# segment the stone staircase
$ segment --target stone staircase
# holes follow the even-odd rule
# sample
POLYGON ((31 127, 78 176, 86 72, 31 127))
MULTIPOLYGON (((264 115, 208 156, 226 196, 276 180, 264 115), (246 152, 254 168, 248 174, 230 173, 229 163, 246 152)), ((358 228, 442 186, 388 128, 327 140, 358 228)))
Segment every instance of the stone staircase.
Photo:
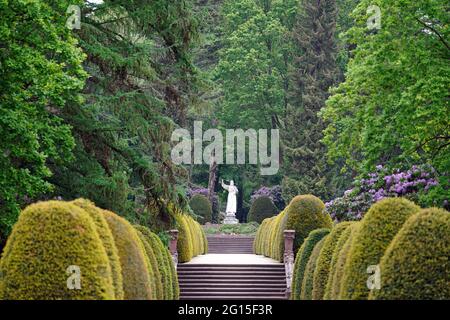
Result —
POLYGON ((177 268, 180 287, 180 299, 205 300, 221 300, 236 299, 240 300, 255 299, 268 300, 285 299, 286 281, 284 264, 269 260, 261 262, 262 257, 253 255, 253 237, 245 236, 208 236, 208 255, 202 257, 214 257, 213 263, 191 263, 179 264, 177 268))
POLYGON ((258 299, 270 300, 281 299, 285 299, 286 280, 285 275, 284 264, 258 264, 252 265, 236 264, 232 265, 216 264, 182 264, 178 265, 178 277, 180 285, 180 299, 213 300, 218 300, 237 299, 242 300, 249 299, 253 300, 258 299))
POLYGON ((253 254, 253 245, 254 237, 252 236, 221 235, 211 235, 207 237, 208 243, 208 254, 253 254))

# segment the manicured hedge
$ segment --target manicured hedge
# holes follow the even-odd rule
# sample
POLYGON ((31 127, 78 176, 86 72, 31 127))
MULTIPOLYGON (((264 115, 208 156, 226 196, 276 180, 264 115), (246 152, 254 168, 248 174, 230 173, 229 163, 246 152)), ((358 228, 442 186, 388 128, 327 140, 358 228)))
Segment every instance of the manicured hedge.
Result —
POLYGON ((340 280, 342 275, 346 257, 350 246, 350 241, 348 244, 346 252, 342 251, 358 222, 350 222, 350 225, 344 230, 339 238, 333 251, 330 265, 330 269, 325 290, 324 297, 325 300, 330 300, 337 299, 340 289, 340 280))
POLYGON ((305 270, 305 272, 302 283, 302 288, 300 294, 300 300, 312 300, 313 280, 314 272, 316 268, 318 258, 325 241, 329 235, 327 235, 319 241, 315 246, 310 256, 307 264, 305 270))
POLYGON ((342 290, 341 295, 343 299, 367 299, 370 292, 367 286, 367 267, 378 264, 386 249, 392 240, 408 218, 419 211, 421 209, 410 201, 403 198, 386 198, 374 204, 373 204, 361 221, 358 229, 353 238, 350 251, 344 269, 344 274, 342 280, 342 290))
POLYGON ((333 224, 331 217, 324 211, 325 206, 320 199, 312 195, 301 195, 293 198, 292 200, 286 209, 287 218, 286 229, 295 230, 295 234, 294 249, 297 250, 311 231, 320 228, 331 228, 333 224))
POLYGON ((118 252, 122 269, 124 295, 124 299, 129 300, 149 300, 152 298, 151 285, 151 280, 149 276, 149 264, 148 259, 145 253, 145 248, 136 231, 128 221, 109 211, 103 210, 105 217, 112 232, 118 252))
POLYGON ((199 218, 202 223, 211 222, 212 218, 212 209, 211 204, 208 198, 205 196, 201 194, 197 194, 193 196, 189 202, 189 206, 193 211, 199 218))
POLYGON ((372 290, 369 299, 399 299, 450 300, 450 213, 444 209, 431 208, 423 210, 409 218, 397 234, 387 249, 381 260, 380 265, 382 281, 380 290, 372 290))
POLYGON ((113 236, 106 220, 100 208, 96 207, 94 203, 86 199, 78 199, 71 202, 75 205, 85 210, 90 216, 93 220, 96 226, 96 228, 108 256, 111 268, 112 275, 114 288, 115 292, 115 299, 119 300, 123 299, 124 294, 123 289, 122 271, 118 253, 114 240, 113 236))
POLYGON ((148 240, 139 229, 135 225, 136 231, 144 246, 145 252, 147 256, 148 260, 149 270, 149 276, 151 280, 152 290, 152 298, 155 300, 164 300, 164 292, 160 270, 160 266, 159 266, 153 249, 151 244, 148 240))
POLYGON ((318 257, 317 262, 316 268, 314 272, 313 283, 312 300, 322 300, 324 296, 327 283, 330 271, 331 262, 333 253, 338 241, 342 234, 351 224, 351 222, 343 222, 336 225, 331 231, 324 242, 323 246, 318 257))
POLYGON ((296 196, 287 207, 279 214, 273 217, 264 219, 257 232, 254 243, 254 249, 256 254, 261 254, 272 258, 279 261, 283 261, 284 249, 284 231, 289 229, 295 231, 294 252, 298 250, 299 246, 303 243, 304 238, 312 231, 319 228, 331 228, 333 224, 330 216, 323 211, 325 207, 322 201, 313 195, 296 196))
POLYGON ((15 225, 5 247, 0 263, 0 299, 10 299, 14 300, 31 299, 115 299, 115 294, 110 262, 94 221, 86 211, 73 204, 60 201, 48 201, 29 205, 20 215, 18 221, 15 225), (81 289, 69 289, 67 285, 69 276, 67 269, 71 266, 77 266, 82 274, 81 289))
POLYGON ((177 245, 178 255, 179 262, 188 262, 194 257, 198 255, 205 254, 207 251, 207 243, 205 234, 203 229, 200 224, 196 221, 190 216, 185 214, 178 213, 176 216, 177 230, 178 228, 179 233, 177 245))
POLYGON ((277 208, 269 197, 263 196, 256 198, 253 202, 249 211, 247 220, 250 222, 253 221, 259 223, 261 223, 264 219, 269 218, 277 214, 279 210, 277 208))
POLYGON ((338 251, 336 263, 334 273, 332 269, 332 279, 330 295, 330 299, 335 300, 342 300, 341 292, 342 294, 342 278, 344 273, 344 269, 351 247, 353 236, 359 227, 359 223, 353 225, 345 231, 340 240, 344 240, 343 242, 339 242, 338 246, 342 245, 342 249, 338 251))
POLYGON ((307 263, 314 248, 316 244, 330 232, 330 230, 325 228, 320 228, 312 231, 304 241, 302 245, 297 252, 294 266, 294 270, 292 279, 291 294, 291 300, 299 300, 301 294, 303 279, 307 263))

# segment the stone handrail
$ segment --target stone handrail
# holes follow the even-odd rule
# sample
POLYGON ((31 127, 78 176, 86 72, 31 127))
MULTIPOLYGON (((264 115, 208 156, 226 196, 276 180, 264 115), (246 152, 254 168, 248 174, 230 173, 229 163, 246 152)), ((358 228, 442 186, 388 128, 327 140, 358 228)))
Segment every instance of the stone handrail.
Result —
POLYGON ((295 230, 284 230, 284 254, 283 259, 285 267, 286 283, 286 298, 290 299, 293 271, 294 263, 295 259, 295 255, 293 249, 295 234, 295 230))

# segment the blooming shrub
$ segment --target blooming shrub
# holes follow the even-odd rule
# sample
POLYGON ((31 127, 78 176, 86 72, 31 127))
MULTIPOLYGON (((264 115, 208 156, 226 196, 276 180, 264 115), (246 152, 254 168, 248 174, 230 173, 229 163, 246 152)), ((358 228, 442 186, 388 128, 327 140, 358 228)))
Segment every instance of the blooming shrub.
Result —
POLYGON ((282 191, 281 186, 277 185, 276 185, 272 187, 268 187, 264 186, 252 193, 251 198, 251 202, 260 197, 266 197, 270 198, 275 205, 279 210, 283 210, 285 206, 285 202, 282 196, 282 191))
MULTIPOLYGON (((343 196, 332 200, 325 204, 326 210, 334 220, 340 221, 345 220, 359 220, 372 204, 386 197, 405 197, 420 204, 424 194, 434 191, 439 185, 437 175, 433 167, 426 165, 419 166, 413 165, 409 170, 401 171, 398 169, 390 170, 378 164, 375 171, 363 176, 359 180, 355 180, 353 184, 353 188, 345 191, 343 196)), ((445 206, 444 200, 443 203, 433 205, 438 205, 445 206)))

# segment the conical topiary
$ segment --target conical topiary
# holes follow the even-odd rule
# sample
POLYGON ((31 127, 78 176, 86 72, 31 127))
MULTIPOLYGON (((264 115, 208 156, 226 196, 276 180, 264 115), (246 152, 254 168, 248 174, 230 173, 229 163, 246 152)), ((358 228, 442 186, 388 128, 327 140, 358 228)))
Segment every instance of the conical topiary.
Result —
POLYGON ((114 299, 114 290, 110 264, 106 251, 96 229, 95 223, 86 211, 70 203, 59 201, 48 201, 29 205, 20 215, 6 244, 0 264, 0 299, 20 300, 51 299, 95 299, 114 299))
POLYGON ((148 260, 146 256, 145 249, 135 230, 129 222, 123 218, 107 210, 103 210, 104 215, 113 235, 116 246, 118 250, 119 257, 121 264, 124 293, 124 299, 129 300, 148 300, 152 299, 151 284, 148 271, 148 260))
POLYGON ((124 295, 121 268, 120 262, 116 246, 115 245, 113 236, 105 219, 101 209, 96 207, 92 202, 86 199, 78 199, 71 202, 75 205, 85 210, 90 216, 93 220, 96 226, 99 235, 108 256, 110 263, 112 275, 113 283, 115 291, 115 299, 122 300, 124 295))
POLYGON ((287 216, 286 229, 295 230, 294 250, 297 250, 311 231, 320 228, 331 228, 333 224, 331 217, 324 210, 325 206, 320 199, 312 195, 302 195, 294 197, 286 209, 287 216))
POLYGON ((372 205, 362 220, 358 229, 353 238, 350 251, 344 269, 344 274, 342 280, 342 290, 341 295, 343 299, 367 299, 370 292, 367 286, 368 273, 367 272, 369 266, 378 265, 380 260, 389 244, 408 218, 419 211, 421 209, 410 201, 403 198, 386 198, 372 205))
POLYGON ((429 300, 450 300, 450 213, 444 209, 430 208, 423 210, 409 218, 397 234, 387 249, 380 262, 381 278, 381 288, 377 290, 372 290, 369 299, 429 300))

